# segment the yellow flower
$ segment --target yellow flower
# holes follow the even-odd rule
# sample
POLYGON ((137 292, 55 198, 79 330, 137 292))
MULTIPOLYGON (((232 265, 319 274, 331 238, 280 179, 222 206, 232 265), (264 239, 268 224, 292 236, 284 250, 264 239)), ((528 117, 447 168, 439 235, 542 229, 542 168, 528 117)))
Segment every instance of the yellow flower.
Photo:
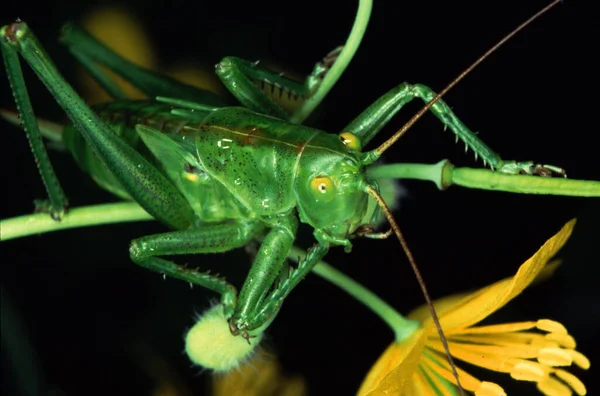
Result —
MULTIPOLYGON (((445 298, 435 303, 452 355, 455 359, 491 370, 509 374, 513 379, 535 382, 540 393, 551 396, 571 395, 573 391, 579 395, 586 395, 586 387, 576 376, 560 368, 574 364, 584 369, 590 368, 589 360, 575 349, 576 342, 561 323, 546 319, 536 321, 483 326, 476 325, 509 302, 531 284, 548 262, 569 238, 575 223, 573 219, 557 234, 546 242, 534 255, 521 266, 515 275, 474 292, 445 298)), ((392 344, 377 361, 365 379, 359 391, 359 395, 456 395, 455 381, 438 335, 425 307, 410 314, 411 319, 423 320, 421 326, 408 340, 392 344)), ((497 384, 480 380, 457 367, 462 388, 479 396, 505 395, 504 390, 497 384)))
POLYGON ((249 361, 243 364, 237 369, 233 370, 226 374, 213 374, 213 383, 212 396, 303 396, 307 395, 305 381, 300 376, 288 377, 283 376, 275 358, 263 351, 258 351, 256 355, 249 361))
MULTIPOLYGON (((157 61, 158 56, 142 26, 132 14, 120 7, 108 7, 96 9, 82 19, 82 26, 96 38, 119 55, 132 62, 148 69, 161 72, 184 83, 222 95, 224 94, 224 90, 215 73, 213 67, 191 63, 181 63, 173 65, 169 65, 161 70, 157 61)), ((91 105, 112 100, 110 96, 82 69, 80 76, 80 84, 82 88, 82 94, 91 105)), ((137 99, 143 98, 146 96, 125 80, 109 70, 103 69, 124 92, 128 98, 137 99)))

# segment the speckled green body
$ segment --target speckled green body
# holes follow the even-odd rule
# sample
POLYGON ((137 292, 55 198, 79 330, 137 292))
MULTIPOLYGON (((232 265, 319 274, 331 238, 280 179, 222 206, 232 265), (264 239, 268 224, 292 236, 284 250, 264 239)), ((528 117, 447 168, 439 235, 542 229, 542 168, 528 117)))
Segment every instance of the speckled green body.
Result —
MULTIPOLYGON (((39 207, 59 222, 68 209, 68 202, 46 154, 21 71, 19 55, 31 66, 73 123, 64 130, 63 140, 78 162, 103 187, 121 197, 134 200, 152 216, 175 230, 133 239, 128 250, 132 261, 143 267, 220 293, 226 325, 222 328, 252 344, 276 316, 286 297, 327 253, 331 246, 343 246, 349 251, 352 237, 363 236, 380 239, 389 233, 375 233, 372 226, 378 214, 366 215, 370 195, 385 213, 407 253, 429 304, 441 339, 445 339, 428 294, 396 224, 375 183, 366 176, 365 167, 376 161, 428 108, 488 165, 502 173, 546 175, 565 173, 559 167, 503 160, 467 128, 432 90, 422 85, 402 83, 388 92, 357 116, 338 136, 295 124, 305 119, 331 86, 326 80, 341 73, 357 47, 366 26, 371 2, 363 0, 346 47, 325 57, 304 84, 293 83, 281 75, 235 57, 226 57, 214 68, 217 75, 243 107, 217 107, 221 101, 213 95, 142 68, 123 59, 88 34, 71 25, 62 31, 62 40, 116 102, 91 109, 64 80, 27 25, 20 21, 0 28, 0 48, 19 113, 50 200, 39 207), (224 252, 257 240, 261 242, 240 293, 223 278, 178 264, 165 256, 224 252), (360 151, 405 104, 416 98, 429 103, 409 123, 374 151, 360 151), (313 226, 316 243, 294 270, 285 265, 296 236, 298 220, 313 226), (124 93, 100 65, 115 72, 156 102, 128 102, 124 93), (279 101, 286 93, 288 98, 302 98, 308 106, 285 108, 279 101)), ((225 347, 209 343, 208 347, 217 350, 225 347)), ((445 347, 451 365, 453 360, 445 347)), ((224 367, 216 362, 213 367, 224 367)))
MULTIPOLYGON (((190 118, 170 113, 172 106, 151 101, 118 101, 100 105, 94 108, 114 131, 161 170, 186 198, 199 220, 205 222, 217 222, 234 219, 253 219, 287 213, 298 207, 301 221, 312 223, 317 214, 305 209, 299 201, 315 199, 302 192, 309 186, 297 186, 334 167, 362 172, 362 167, 354 152, 348 150, 338 136, 257 113, 241 107, 224 107, 201 115, 196 113, 190 118), (139 124, 149 126, 167 136, 173 145, 172 150, 186 161, 173 161, 146 147, 135 128, 139 124)), ((88 172, 102 187, 124 198, 130 197, 114 176, 91 150, 74 127, 66 126, 64 142, 82 168, 88 172)), ((362 204, 357 207, 366 207, 366 193, 362 204)))

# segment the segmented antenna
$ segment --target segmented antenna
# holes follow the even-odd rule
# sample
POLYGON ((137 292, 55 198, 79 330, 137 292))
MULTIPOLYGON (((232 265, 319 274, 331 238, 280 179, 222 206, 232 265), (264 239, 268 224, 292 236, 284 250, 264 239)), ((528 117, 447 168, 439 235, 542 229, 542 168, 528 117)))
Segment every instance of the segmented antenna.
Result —
MULTIPOLYGON (((373 151, 369 152, 364 162, 366 166, 374 162, 418 121, 436 102, 459 82, 474 69, 485 59, 511 38, 532 22, 562 1, 563 0, 555 0, 521 24, 487 51, 461 73, 439 93, 413 116, 406 124, 391 137, 373 151)), ((448 346, 447 340, 421 274, 417 266, 413 256, 389 208, 383 199, 373 187, 367 185, 365 192, 375 199, 377 203, 384 213, 400 243, 416 277, 425 299, 441 341, 461 396, 465 396, 465 392, 460 383, 458 373, 448 346)))

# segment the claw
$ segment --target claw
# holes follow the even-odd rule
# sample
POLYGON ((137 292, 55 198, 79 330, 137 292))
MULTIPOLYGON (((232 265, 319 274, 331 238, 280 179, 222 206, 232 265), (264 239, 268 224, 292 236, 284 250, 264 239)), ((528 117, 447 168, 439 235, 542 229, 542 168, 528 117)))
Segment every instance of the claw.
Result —
POLYGON ((59 208, 54 208, 48 200, 34 200, 34 213, 45 213, 49 214, 54 221, 60 222, 65 214, 67 213, 69 207, 59 208))
POLYGON ((559 167, 551 165, 539 164, 531 162, 521 162, 509 161, 511 162, 506 162, 498 168, 499 173, 512 174, 529 175, 543 177, 551 177, 555 176, 566 177, 566 171, 559 167))
POLYGON ((538 164, 534 164, 532 167, 531 174, 538 176, 545 177, 549 177, 558 176, 566 178, 567 176, 566 171, 563 169, 552 165, 538 164))

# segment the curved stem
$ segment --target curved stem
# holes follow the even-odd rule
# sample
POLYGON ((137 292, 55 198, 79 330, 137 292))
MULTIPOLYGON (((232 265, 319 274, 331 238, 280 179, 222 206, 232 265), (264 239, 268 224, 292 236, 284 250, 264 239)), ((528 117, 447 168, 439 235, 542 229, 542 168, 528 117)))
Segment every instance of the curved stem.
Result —
MULTIPOLYGON (((335 268, 323 261, 319 261, 312 271, 323 278, 340 288, 355 298, 366 306, 383 320, 392 330, 395 334, 395 341, 400 342, 411 336, 419 327, 419 322, 412 320, 406 319, 387 303, 371 291, 362 285, 335 268)), ((297 262, 299 257, 304 257, 306 252, 294 246, 288 255, 288 259, 297 262)))
POLYGON ((301 123, 317 107, 339 79, 352 59, 356 52, 364 35, 369 20, 372 7, 372 0, 359 0, 359 5, 354 24, 342 51, 326 75, 314 94, 309 97, 295 115, 291 121, 295 123, 301 123))

